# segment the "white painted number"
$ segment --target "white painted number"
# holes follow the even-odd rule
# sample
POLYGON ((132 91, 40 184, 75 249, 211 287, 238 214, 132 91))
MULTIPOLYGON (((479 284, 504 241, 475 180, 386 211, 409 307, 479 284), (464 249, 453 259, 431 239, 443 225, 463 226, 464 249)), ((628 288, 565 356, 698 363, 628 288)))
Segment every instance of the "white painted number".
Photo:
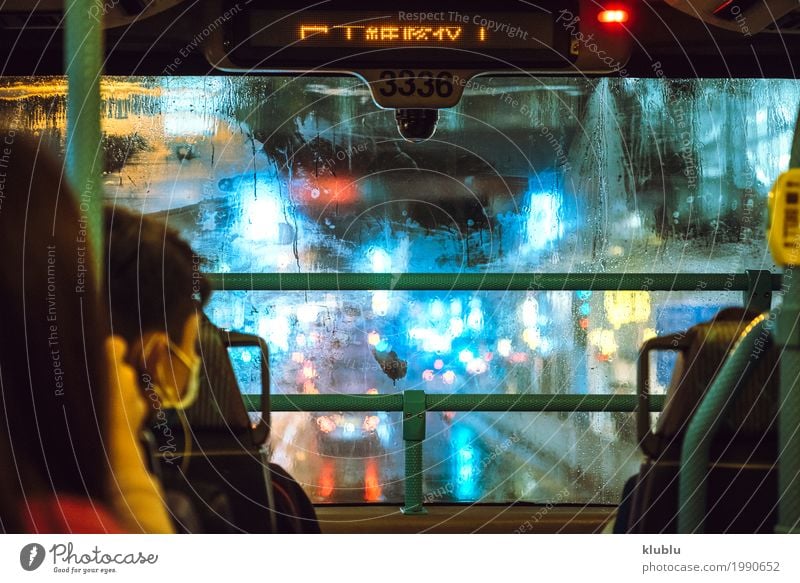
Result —
POLYGON ((397 94, 406 97, 416 96, 424 98, 436 97, 441 98, 449 98, 453 92, 453 74, 447 71, 435 73, 428 70, 416 71, 405 69, 400 71, 390 70, 381 71, 380 78, 383 82, 379 90, 380 94, 385 97, 391 97, 397 94))

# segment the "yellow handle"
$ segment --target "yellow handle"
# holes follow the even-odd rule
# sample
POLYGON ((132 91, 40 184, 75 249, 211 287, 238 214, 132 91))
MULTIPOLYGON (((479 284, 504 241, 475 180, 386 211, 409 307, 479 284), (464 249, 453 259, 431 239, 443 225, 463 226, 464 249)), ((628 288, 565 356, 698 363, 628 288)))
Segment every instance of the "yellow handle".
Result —
POLYGON ((780 175, 769 194, 768 204, 770 221, 767 234, 769 247, 775 262, 781 266, 800 265, 800 167, 788 171, 780 175))

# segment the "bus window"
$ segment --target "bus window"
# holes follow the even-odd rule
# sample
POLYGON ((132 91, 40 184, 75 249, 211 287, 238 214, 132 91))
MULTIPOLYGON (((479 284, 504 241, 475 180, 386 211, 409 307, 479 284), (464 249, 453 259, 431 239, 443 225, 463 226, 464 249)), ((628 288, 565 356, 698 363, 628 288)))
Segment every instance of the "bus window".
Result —
MULTIPOLYGON (((800 87, 792 80, 479 77, 469 80, 459 106, 441 111, 437 131, 429 141, 414 145, 399 139, 393 112, 377 108, 361 81, 340 77, 108 77, 102 82, 106 201, 164 217, 207 259, 210 272, 473 272, 677 272, 731 274, 775 267, 762 245, 767 193, 775 176, 786 167, 800 99, 800 87)), ((457 292, 216 292, 208 309, 217 326, 258 334, 269 340, 272 390, 277 393, 384 393, 416 388, 435 393, 634 393, 637 350, 644 340, 709 319, 708 308, 741 304, 740 292, 652 292, 645 286, 639 291, 457 292), (401 379, 385 374, 387 359, 406 367, 401 379)), ((461 414, 430 415, 425 454, 425 501, 545 502, 616 503, 623 483, 639 464, 632 415, 615 413, 461 414)), ((316 502, 399 502, 402 496, 403 444, 399 413, 273 413, 272 455, 298 479, 316 502)), ((64 149, 66 81, 62 78, 30 80, 5 77, 0 84, 0 112, 3 122, 64 149)), ((671 365, 665 359, 654 370, 656 386, 664 390, 671 365)))

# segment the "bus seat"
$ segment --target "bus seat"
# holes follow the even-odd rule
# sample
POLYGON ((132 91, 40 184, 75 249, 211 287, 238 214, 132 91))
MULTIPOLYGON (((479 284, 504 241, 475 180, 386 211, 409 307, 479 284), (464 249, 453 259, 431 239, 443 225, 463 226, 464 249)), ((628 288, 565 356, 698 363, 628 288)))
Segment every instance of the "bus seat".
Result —
POLYGON ((288 482, 294 482, 284 471, 276 478, 277 467, 269 463, 266 443, 269 436, 269 387, 267 344, 257 336, 221 331, 203 315, 198 338, 198 351, 203 361, 199 394, 196 401, 183 412, 172 412, 168 415, 172 448, 188 443, 187 451, 171 453, 163 432, 155 432, 159 438, 160 464, 166 491, 180 491, 189 497, 200 518, 200 532, 242 532, 259 533, 296 531, 297 526, 286 518, 299 506, 305 510, 306 523, 317 523, 310 500, 307 507, 291 502, 305 496, 298 484, 295 489, 288 482), (262 381, 262 412, 258 421, 253 424, 241 395, 237 379, 227 350, 227 346, 256 346, 261 349, 262 381), (287 492, 294 494, 289 501, 287 492))
MULTIPOLYGON (((650 415, 643 405, 638 412, 639 443, 645 456, 639 474, 626 483, 615 532, 639 533, 676 532, 678 509, 678 479, 680 464, 680 447, 689 421, 740 334, 756 315, 741 308, 727 308, 710 321, 697 325, 682 333, 652 339, 645 343, 640 353, 638 379, 640 403, 646 404, 649 390, 649 353, 653 350, 676 350, 680 351, 667 392, 666 403, 654 429, 650 429, 650 415)), ((712 446, 708 488, 709 507, 705 532, 770 532, 776 520, 775 508, 777 499, 777 438, 776 429, 778 390, 777 355, 766 342, 763 356, 755 360, 747 383, 735 400, 712 446)))
POLYGON ((268 349, 266 343, 258 336, 222 331, 211 323, 204 314, 200 326, 199 349, 204 365, 204 371, 201 375, 201 392, 194 404, 185 411, 187 424, 198 433, 198 438, 213 440, 208 443, 198 442, 199 446, 207 445, 212 448, 214 437, 236 437, 256 447, 264 445, 269 437, 269 386, 268 349), (262 407, 260 419, 256 423, 252 422, 241 396, 235 374, 228 354, 225 348, 232 346, 255 346, 261 349, 262 407))
POLYGON ((298 482, 282 467, 271 462, 269 468, 272 481, 277 528, 278 533, 299 534, 320 534, 321 530, 313 504, 298 482))
POLYGON ((250 422, 226 348, 224 334, 204 316, 200 320, 198 351, 203 361, 199 393, 196 401, 183 412, 170 411, 167 418, 169 431, 153 431, 158 443, 158 454, 165 490, 181 492, 189 497, 200 518, 201 532, 243 532, 266 533, 274 532, 273 502, 267 471, 268 458, 264 445, 268 432, 268 421, 263 419, 256 429, 250 422))

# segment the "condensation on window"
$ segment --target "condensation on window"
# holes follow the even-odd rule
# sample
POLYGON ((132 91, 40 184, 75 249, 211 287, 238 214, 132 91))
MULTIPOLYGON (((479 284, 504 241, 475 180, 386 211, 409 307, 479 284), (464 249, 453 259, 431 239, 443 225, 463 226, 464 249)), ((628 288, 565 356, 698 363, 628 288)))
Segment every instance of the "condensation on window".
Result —
MULTIPOLYGON (((393 112, 376 108, 362 82, 345 77, 104 78, 102 85, 105 200, 165 219, 191 242, 211 272, 495 273, 672 272, 733 274, 749 269, 775 269, 764 244, 767 193, 774 178, 787 167, 800 98, 800 83, 790 80, 744 79, 681 80, 478 77, 470 82, 458 107, 442 111, 434 138, 422 144, 405 143, 397 133, 393 112)), ((682 330, 731 305, 742 305, 740 292, 563 291, 519 292, 330 292, 217 292, 206 310, 218 326, 262 335, 269 343, 272 392, 290 394, 382 394, 417 388, 434 393, 634 394, 638 348, 650 337, 682 330), (404 371, 397 380, 386 371, 404 371)), ((424 485, 425 501, 616 503, 624 480, 637 470, 638 456, 631 413, 456 413, 429 413, 424 485)), ((402 428, 396 412, 274 413, 271 447, 273 459, 294 474, 316 502, 400 501, 403 490, 402 428)), ((65 79, 3 79, 0 85, 0 119, 5 125, 34 134, 63 153, 65 136, 65 79)), ((258 360, 248 349, 231 352, 244 393, 259 392, 258 360)), ((668 385, 675 355, 654 355, 651 384, 659 392, 668 385)))
MULTIPOLYGON (((104 188, 109 201, 165 216, 207 257, 211 271, 354 271, 434 272, 443 270, 571 272, 670 271, 724 272, 773 267, 762 245, 766 194, 776 175, 788 166, 791 137, 800 101, 800 86, 793 80, 738 79, 726 80, 477 78, 471 81, 459 106, 441 112, 436 135, 423 145, 404 142, 397 133, 393 112, 375 107, 364 84, 349 78, 223 77, 110 78, 103 80, 104 188)), ((65 79, 24 80, 4 77, 0 91, 0 112, 6 124, 33 131, 63 151, 65 135, 65 79)))

